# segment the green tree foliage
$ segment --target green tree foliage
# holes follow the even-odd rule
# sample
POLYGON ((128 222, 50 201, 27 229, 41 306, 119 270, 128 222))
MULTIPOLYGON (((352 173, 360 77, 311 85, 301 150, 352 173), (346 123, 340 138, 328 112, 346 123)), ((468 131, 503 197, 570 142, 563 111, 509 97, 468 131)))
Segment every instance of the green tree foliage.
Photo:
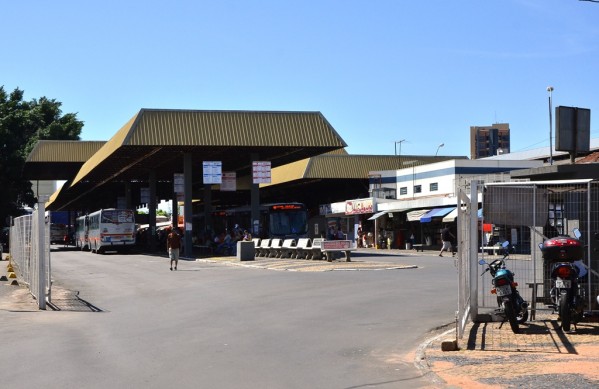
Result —
POLYGON ((0 225, 4 225, 7 216, 17 216, 24 205, 33 206, 35 200, 30 181, 24 179, 22 173, 26 159, 38 140, 78 140, 84 123, 78 120, 75 114, 63 114, 60 108, 62 104, 53 99, 43 97, 29 101, 23 101, 24 92, 17 88, 10 93, 5 92, 4 86, 0 86, 0 187, 2 191, 0 195, 0 225))

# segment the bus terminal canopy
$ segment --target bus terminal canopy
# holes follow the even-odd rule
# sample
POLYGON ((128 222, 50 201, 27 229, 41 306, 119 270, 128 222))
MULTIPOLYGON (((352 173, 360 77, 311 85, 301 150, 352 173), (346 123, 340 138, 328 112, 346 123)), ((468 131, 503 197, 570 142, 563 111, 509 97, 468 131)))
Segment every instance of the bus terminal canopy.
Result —
POLYGON ((53 210, 87 208, 86 196, 115 183, 147 182, 151 173, 157 181, 172 181, 174 173, 181 173, 183 169, 183 154, 190 154, 194 168, 193 183, 201 182, 203 161, 221 161, 223 171, 237 172, 237 177, 252 176, 252 161, 270 161, 273 168, 348 146, 320 112, 232 111, 142 109, 123 126, 112 138, 103 144, 95 143, 90 148, 82 147, 81 155, 74 161, 68 158, 68 152, 58 152, 73 165, 85 159, 76 173, 70 177, 64 177, 64 170, 57 170, 65 161, 55 157, 57 148, 65 147, 67 143, 42 141, 30 155, 26 163, 25 175, 29 180, 44 179, 66 179, 67 183, 52 198, 46 208, 53 210), (53 169, 57 174, 51 178, 53 169))

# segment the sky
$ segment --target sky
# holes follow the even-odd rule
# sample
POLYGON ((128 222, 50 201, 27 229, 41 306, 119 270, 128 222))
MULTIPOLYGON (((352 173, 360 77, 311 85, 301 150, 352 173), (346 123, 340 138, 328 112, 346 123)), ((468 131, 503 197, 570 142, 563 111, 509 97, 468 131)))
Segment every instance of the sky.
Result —
POLYGON ((0 50, 0 85, 7 91, 23 89, 25 101, 44 96, 62 102, 62 113, 75 113, 84 123, 81 140, 108 140, 142 108, 221 110, 320 111, 348 145, 350 154, 387 155, 442 155, 470 157, 469 126, 485 126, 500 123, 510 123, 512 152, 549 146, 550 131, 548 86, 553 86, 552 106, 573 106, 591 109, 591 138, 599 138, 599 123, 592 118, 599 105, 599 3, 570 0, 316 0, 181 0, 27 1, 0 0, 0 16, 3 40, 0 50))

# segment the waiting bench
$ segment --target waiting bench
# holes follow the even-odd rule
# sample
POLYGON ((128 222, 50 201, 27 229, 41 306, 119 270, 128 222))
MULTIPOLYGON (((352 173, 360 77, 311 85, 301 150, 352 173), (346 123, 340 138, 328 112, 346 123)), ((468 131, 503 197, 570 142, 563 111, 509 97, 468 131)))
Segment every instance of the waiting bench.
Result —
POLYGON ((255 247, 256 251, 256 257, 266 256, 268 252, 270 245, 271 240, 269 239, 262 239, 259 245, 255 247))
POLYGON ((419 251, 423 252, 426 249, 430 249, 430 246, 423 244, 414 244, 413 243, 412 248, 418 252, 419 251))
POLYGON ((291 252, 291 258, 300 259, 306 258, 308 256, 311 242, 309 238, 300 238, 297 243, 296 245, 291 252))
POLYGON ((279 238, 273 238, 270 243, 270 245, 266 251, 266 252, 264 256, 267 257, 276 257, 279 255, 280 249, 281 249, 283 240, 279 238))
POLYGON ((324 253, 328 262, 332 262, 333 258, 333 254, 336 252, 344 252, 345 256, 346 262, 351 262, 351 251, 356 250, 351 240, 326 240, 322 242, 321 249, 322 253, 324 253))
POLYGON ((291 258, 295 248, 296 244, 296 240, 294 239, 285 239, 277 253, 276 257, 279 258, 291 258))
POLYGON ((308 249, 307 259, 308 257, 313 260, 316 259, 323 259, 324 255, 325 255, 322 250, 322 245, 325 240, 324 238, 315 238, 314 240, 313 238, 309 251, 308 249))

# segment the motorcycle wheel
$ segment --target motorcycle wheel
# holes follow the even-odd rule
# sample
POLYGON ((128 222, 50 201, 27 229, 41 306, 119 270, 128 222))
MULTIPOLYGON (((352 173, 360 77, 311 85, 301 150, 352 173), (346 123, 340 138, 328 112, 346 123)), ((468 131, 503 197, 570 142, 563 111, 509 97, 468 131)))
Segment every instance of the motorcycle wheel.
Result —
POLYGON ((526 322, 528 318, 529 314, 528 312, 528 308, 523 308, 523 305, 526 305, 525 302, 521 296, 516 291, 515 301, 516 305, 515 306, 519 308, 517 316, 517 320, 519 324, 522 324, 526 322))
POLYGON ((570 331, 571 327, 571 312, 569 304, 569 291, 563 290, 560 295, 559 300, 559 309, 558 311, 561 322, 561 327, 563 331, 570 331))
POLYGON ((519 333, 519 326, 518 319, 517 319, 514 307, 514 301, 512 297, 508 300, 503 302, 503 308, 506 316, 509 322, 511 328, 514 333, 519 333))
POLYGON ((517 316, 517 321, 520 325, 521 324, 525 323, 528 319, 528 309, 521 309, 518 315, 517 316))

